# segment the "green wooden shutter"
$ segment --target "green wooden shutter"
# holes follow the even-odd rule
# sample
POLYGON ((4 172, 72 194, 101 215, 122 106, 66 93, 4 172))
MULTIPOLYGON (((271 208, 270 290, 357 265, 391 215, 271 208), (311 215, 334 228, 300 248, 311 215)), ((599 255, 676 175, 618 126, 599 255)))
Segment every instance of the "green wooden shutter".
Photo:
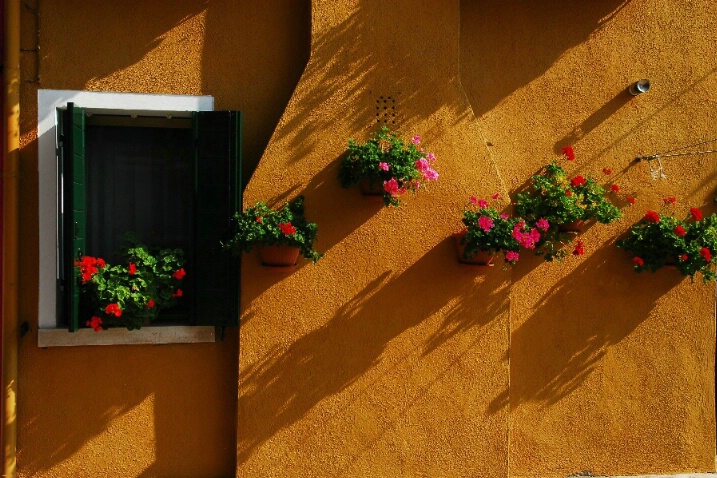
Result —
POLYGON ((195 182, 194 199, 195 213, 194 230, 195 235, 193 256, 195 276, 193 295, 193 315, 195 324, 224 326, 238 324, 239 260, 222 250, 220 243, 226 240, 231 232, 231 216, 241 208, 241 113, 236 111, 193 112, 193 125, 195 144, 195 182))
POLYGON ((63 113, 60 136, 62 143, 62 149, 60 160, 62 195, 60 228, 62 228, 60 236, 62 256, 61 263, 61 277, 62 293, 64 301, 64 315, 69 324, 69 331, 76 331, 79 327, 79 288, 76 281, 74 270, 74 260, 85 254, 86 248, 85 169, 85 114, 83 109, 76 106, 72 103, 68 103, 67 108, 63 113))

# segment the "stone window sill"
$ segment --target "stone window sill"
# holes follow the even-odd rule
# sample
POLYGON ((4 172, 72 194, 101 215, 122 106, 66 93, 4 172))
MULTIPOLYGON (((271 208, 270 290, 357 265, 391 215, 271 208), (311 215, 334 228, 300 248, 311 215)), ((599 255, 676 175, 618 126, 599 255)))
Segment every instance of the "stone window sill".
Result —
POLYGON ((209 343, 215 342, 215 326, 148 326, 138 330, 129 330, 121 328, 114 328, 97 332, 87 327, 71 333, 65 328, 39 328, 38 333, 38 347, 45 347, 103 345, 149 345, 172 344, 209 343))

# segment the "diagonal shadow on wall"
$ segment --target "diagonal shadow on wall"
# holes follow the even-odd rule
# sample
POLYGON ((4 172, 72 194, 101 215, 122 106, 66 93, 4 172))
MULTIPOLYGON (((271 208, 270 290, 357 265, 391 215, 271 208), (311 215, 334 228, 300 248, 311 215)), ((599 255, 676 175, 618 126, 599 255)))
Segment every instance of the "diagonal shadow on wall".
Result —
MULTIPOLYGON (((237 443, 239 464, 248 461, 254 450, 285 428, 298 421, 323 400, 340 393, 351 386, 367 372, 378 367, 389 342, 421 323, 446 306, 452 307, 440 327, 425 342, 425 356, 455 335, 465 330, 483 327, 507 310, 507 295, 488 292, 506 278, 493 278, 477 287, 475 270, 446 267, 446 262, 455 263, 453 244, 446 240, 440 243, 400 274, 382 273, 370 281, 361 292, 350 298, 337 309, 332 319, 323 326, 304 335, 285 348, 274 344, 256 363, 244 365, 239 386, 239 414, 263 417, 273 417, 270 423, 253 424, 251 420, 243 420, 237 443)), ((354 399, 347 401, 341 412, 350 416, 354 399)), ((371 394, 370 385, 352 395, 371 394)))

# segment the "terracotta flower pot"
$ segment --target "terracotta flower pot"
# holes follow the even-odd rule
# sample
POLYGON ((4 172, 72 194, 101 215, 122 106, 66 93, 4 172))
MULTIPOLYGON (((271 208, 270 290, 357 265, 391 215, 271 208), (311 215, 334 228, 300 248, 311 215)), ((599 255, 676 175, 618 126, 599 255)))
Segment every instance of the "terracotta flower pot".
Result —
POLYGON ((278 246, 272 245, 267 246, 258 246, 259 256, 263 265, 274 267, 289 267, 295 265, 300 251, 298 247, 283 245, 278 246))
POLYGON ((586 222, 582 220, 578 220, 572 222, 563 224, 559 224, 558 227, 559 231, 564 232, 573 232, 577 233, 582 232, 586 222))
POLYGON ((464 232, 454 234, 458 256, 458 263, 483 266, 493 266, 493 260, 495 256, 494 252, 477 250, 476 254, 469 258, 465 257, 465 245, 460 243, 465 233, 464 232))
POLYGON ((360 188, 363 195, 370 196, 383 196, 384 192, 383 186, 383 182, 379 179, 375 179, 365 178, 360 183, 360 188))

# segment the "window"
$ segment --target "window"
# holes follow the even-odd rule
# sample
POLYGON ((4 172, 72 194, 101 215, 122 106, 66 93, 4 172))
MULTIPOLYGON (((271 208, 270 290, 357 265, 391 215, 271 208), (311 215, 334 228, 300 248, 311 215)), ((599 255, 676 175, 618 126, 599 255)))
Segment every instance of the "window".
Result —
POLYGON ((53 328, 64 323, 73 332, 85 323, 78 313, 78 294, 73 272, 75 256, 87 254, 108 257, 116 250, 124 231, 136 231, 143 242, 164 247, 182 247, 187 255, 187 279, 183 315, 186 323, 193 325, 234 325, 237 319, 238 263, 221 251, 220 242, 229 232, 229 217, 240 208, 240 188, 241 116, 240 112, 212 111, 212 98, 163 95, 140 95, 42 90, 39 94, 40 192, 40 328, 53 328), (56 238, 53 249, 54 295, 47 291, 49 266, 47 233, 56 238), (57 161, 53 184, 47 162, 49 137, 53 132, 57 161), (55 194, 51 204, 44 188, 50 187, 55 194), (48 221, 49 205, 54 205, 54 217, 48 221), (47 117, 51 107, 54 111, 52 126, 47 117))

